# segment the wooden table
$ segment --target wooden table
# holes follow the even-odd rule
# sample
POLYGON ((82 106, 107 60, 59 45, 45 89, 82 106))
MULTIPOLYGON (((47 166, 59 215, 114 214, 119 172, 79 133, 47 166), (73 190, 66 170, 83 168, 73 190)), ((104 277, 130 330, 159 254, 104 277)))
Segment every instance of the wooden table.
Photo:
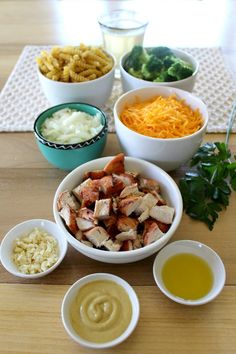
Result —
MULTIPOLYGON (((236 207, 236 192, 230 199, 230 204, 227 210, 222 212, 212 232, 199 222, 194 221, 184 214, 181 224, 171 241, 185 239, 198 240, 213 248, 221 257, 225 265, 227 276, 226 284, 221 294, 211 303, 198 307, 186 307, 168 300, 156 287, 152 274, 154 256, 136 263, 124 265, 114 265, 97 262, 82 255, 70 247, 62 264, 52 273, 46 277, 31 282, 9 275, 1 265, 0 270, 0 354, 29 354, 91 353, 96 352, 81 347, 70 339, 64 330, 60 317, 60 309, 63 296, 71 284, 81 277, 96 272, 109 272, 122 277, 132 285, 137 293, 141 306, 141 316, 137 327, 133 334, 122 344, 104 352, 111 353, 179 354, 218 353, 227 354, 236 352, 236 229, 235 221, 236 207)), ((67 173, 54 168, 46 162, 38 150, 34 140, 33 133, 0 133, 0 196, 1 200, 0 215, 0 238, 2 239, 7 231, 16 224, 27 219, 42 218, 53 220, 52 201, 57 186, 67 173)), ((1 59, 0 82, 2 87, 25 44, 35 44, 57 43, 60 37, 55 30, 63 20, 56 17, 52 7, 58 2, 52 1, 20 1, 0 1, 0 25, 1 59), (24 13, 27 17, 24 23, 24 13), (27 30, 31 25, 32 31, 27 30)), ((114 155, 120 150, 115 134, 110 134, 103 156, 114 155)), ((206 136, 205 141, 224 141, 224 134, 212 134, 206 136)), ((170 174, 177 180, 184 173, 182 168, 170 174)), ((236 53, 224 42, 229 60, 236 53)), ((233 153, 236 154, 235 134, 229 143, 233 153)), ((234 21, 229 22, 233 26, 234 21)))

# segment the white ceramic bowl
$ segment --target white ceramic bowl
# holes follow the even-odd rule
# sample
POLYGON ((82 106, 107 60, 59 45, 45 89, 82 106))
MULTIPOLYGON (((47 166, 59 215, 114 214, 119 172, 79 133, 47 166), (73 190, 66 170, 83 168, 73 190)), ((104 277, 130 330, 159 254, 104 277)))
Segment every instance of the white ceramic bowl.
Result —
POLYGON ((81 102, 86 103, 100 107, 105 104, 109 97, 111 93, 114 81, 115 65, 115 57, 109 54, 113 59, 114 63, 113 67, 109 72, 102 76, 96 79, 84 82, 74 83, 68 83, 56 81, 49 79, 40 72, 39 68, 37 68, 38 76, 42 89, 46 97, 51 105, 56 105, 69 102, 81 102))
POLYGON ((155 242, 139 249, 121 252, 115 252, 96 249, 85 245, 79 241, 68 232, 60 215, 57 209, 57 203, 58 197, 62 191, 71 190, 81 183, 85 172, 96 170, 103 169, 107 162, 115 157, 104 157, 91 161, 80 166, 67 175, 58 187, 54 197, 53 208, 54 217, 57 224, 64 234, 64 236, 73 247, 84 255, 96 260, 108 263, 129 263, 141 260, 150 256, 156 252, 168 242, 175 232, 181 220, 182 214, 182 198, 178 187, 172 178, 164 171, 155 165, 143 160, 137 159, 130 157, 125 157, 125 171, 136 171, 146 177, 156 179, 159 183, 163 197, 167 200, 167 204, 175 208, 175 214, 173 222, 169 230, 165 234, 165 235, 155 242))
POLYGON ((160 251, 156 257, 154 262, 153 269, 153 274, 157 285, 162 292, 168 297, 174 301, 186 305, 201 305, 207 303, 211 301, 220 293, 223 288, 225 281, 225 270, 224 265, 222 261, 216 252, 207 246, 201 243, 196 241, 186 240, 181 240, 169 244, 160 251), (184 253, 193 254, 202 258, 210 267, 212 271, 213 275, 213 285, 209 293, 203 297, 199 299, 193 300, 186 300, 182 298, 176 296, 171 293, 165 286, 163 282, 162 275, 162 270, 165 263, 170 257, 180 253, 184 253))
POLYGON ((185 79, 171 82, 153 82, 137 78, 128 73, 124 68, 124 64, 126 60, 130 53, 127 53, 123 55, 120 61, 120 68, 122 87, 124 92, 139 88, 146 87, 150 87, 165 86, 179 88, 187 91, 192 92, 195 84, 199 69, 199 63, 192 55, 181 50, 170 48, 176 56, 184 60, 185 60, 193 66, 194 70, 193 74, 185 79))
POLYGON ((138 297, 133 289, 126 281, 119 277, 111 274, 105 273, 94 273, 96 274, 91 274, 80 279, 71 286, 65 295, 62 303, 61 310, 62 321, 66 331, 72 339, 83 346, 95 349, 102 349, 112 347, 119 344, 128 338, 135 328, 138 322, 140 310, 138 297), (111 341, 103 343, 96 343, 88 341, 80 337, 78 333, 74 329, 71 323, 70 316, 70 308, 71 304, 78 292, 80 288, 86 284, 98 280, 105 280, 112 281, 116 283, 122 287, 127 293, 130 299, 132 306, 132 317, 129 325, 125 331, 121 335, 115 339, 111 341))
POLYGON ((156 164, 167 172, 175 169, 190 159, 199 147, 206 131, 208 120, 208 114, 206 105, 198 98, 190 93, 179 89, 168 87, 160 86, 158 87, 146 87, 130 91, 122 95, 116 102, 114 108, 114 116, 116 133, 122 148, 125 154, 131 156, 147 160, 156 164), (160 95, 161 96, 166 97, 175 94, 178 99, 184 99, 186 103, 193 109, 198 109, 202 115, 203 119, 203 124, 200 130, 188 136, 180 138, 165 139, 149 137, 138 133, 125 126, 121 121, 119 117, 126 106, 135 103, 138 97, 142 101, 144 101, 160 95))
POLYGON ((67 242, 62 232, 58 226, 53 222, 48 220, 40 219, 31 219, 18 224, 14 227, 6 234, 1 243, 0 252, 0 259, 2 264, 7 271, 16 276, 28 279, 40 278, 50 273, 57 268, 64 258, 67 250, 67 242), (59 256, 57 262, 52 266, 44 272, 32 274, 25 274, 20 272, 15 264, 12 259, 13 249, 13 244, 15 240, 24 234, 30 232, 34 227, 42 229, 52 236, 57 240, 59 248, 59 256))

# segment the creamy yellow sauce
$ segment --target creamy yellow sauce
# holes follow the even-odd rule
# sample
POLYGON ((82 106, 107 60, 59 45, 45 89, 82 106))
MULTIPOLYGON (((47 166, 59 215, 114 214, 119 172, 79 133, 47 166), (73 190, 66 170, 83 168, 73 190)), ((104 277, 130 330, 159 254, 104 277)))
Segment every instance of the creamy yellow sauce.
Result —
POLYGON ((168 259, 165 263, 162 270, 162 278, 165 285, 168 290, 174 295, 187 300, 195 300, 207 295, 210 291, 213 285, 214 278, 213 273, 210 267, 206 261, 200 257, 193 254, 182 253, 173 256, 168 259))
POLYGON ((112 281, 102 280, 98 280, 86 284, 80 288, 70 308, 70 314, 72 326, 79 335, 82 338, 95 343, 104 343, 113 340, 121 335, 126 329, 131 321, 132 313, 132 304, 126 291, 119 285, 112 281))

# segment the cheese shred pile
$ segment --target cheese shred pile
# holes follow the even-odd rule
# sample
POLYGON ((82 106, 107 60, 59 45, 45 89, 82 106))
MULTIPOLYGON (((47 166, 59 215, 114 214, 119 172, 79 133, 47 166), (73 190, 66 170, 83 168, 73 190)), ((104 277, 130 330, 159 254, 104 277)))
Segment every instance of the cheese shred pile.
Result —
POLYGON ((174 94, 173 96, 165 97, 159 96, 155 97, 150 100, 141 102, 138 101, 134 104, 127 106, 121 114, 120 119, 128 128, 138 133, 155 138, 161 138, 165 139, 172 138, 178 138, 190 135, 197 131, 202 127, 203 121, 201 114, 197 108, 197 110, 193 110, 186 104, 184 100, 178 100, 174 94))

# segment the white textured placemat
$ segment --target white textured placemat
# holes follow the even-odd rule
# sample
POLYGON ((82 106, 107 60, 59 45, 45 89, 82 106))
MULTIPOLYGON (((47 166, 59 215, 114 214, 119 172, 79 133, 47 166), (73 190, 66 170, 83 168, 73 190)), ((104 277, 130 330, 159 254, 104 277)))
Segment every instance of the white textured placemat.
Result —
MULTIPOLYGON (((26 46, 22 52, 16 65, 8 79, 0 95, 0 131, 32 131, 34 121, 38 114, 50 106, 41 89, 37 75, 35 58, 40 54, 41 50, 47 50, 51 46, 26 46)), ((223 57, 219 48, 185 48, 185 50, 190 53, 198 59, 200 63, 200 69, 196 84, 193 93, 204 100, 207 105, 209 112, 209 117, 208 132, 225 132, 227 127, 227 120, 234 100, 236 100, 236 90, 233 80, 224 63, 223 57)), ((103 108, 108 115, 109 131, 114 133, 114 125, 112 109, 116 100, 122 93, 120 81, 116 79, 111 96, 106 104, 103 108)), ((236 133, 236 121, 232 130, 236 133)))

